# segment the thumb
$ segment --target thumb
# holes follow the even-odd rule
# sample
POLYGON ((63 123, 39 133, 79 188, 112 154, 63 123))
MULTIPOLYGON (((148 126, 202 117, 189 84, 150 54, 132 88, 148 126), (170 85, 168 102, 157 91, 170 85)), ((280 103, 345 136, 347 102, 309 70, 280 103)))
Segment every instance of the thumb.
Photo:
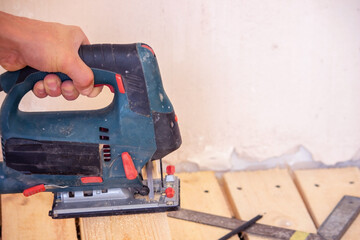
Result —
POLYGON ((64 68, 63 73, 67 74, 73 81, 75 87, 80 93, 80 94, 88 96, 92 91, 94 86, 94 78, 92 70, 85 64, 79 56, 76 56, 72 62, 71 60, 69 65, 64 66, 64 68))

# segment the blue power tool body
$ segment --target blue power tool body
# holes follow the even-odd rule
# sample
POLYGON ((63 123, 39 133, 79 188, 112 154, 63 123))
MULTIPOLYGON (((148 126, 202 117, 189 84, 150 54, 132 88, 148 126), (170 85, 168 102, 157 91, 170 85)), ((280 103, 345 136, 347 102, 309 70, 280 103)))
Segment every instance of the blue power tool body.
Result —
MULTIPOLYGON (((50 191, 54 193, 53 209, 48 213, 54 218, 93 216, 174 210, 178 209, 180 203, 179 188, 179 181, 170 169, 165 179, 152 179, 150 171, 148 180, 143 180, 142 169, 154 160, 158 160, 180 147, 181 139, 177 119, 173 107, 164 90, 156 58, 152 49, 147 44, 138 43, 134 44, 103 44, 80 46, 79 55, 92 70, 94 74, 95 85, 107 85, 114 93, 114 98, 110 105, 102 109, 85 111, 35 112, 22 112, 18 107, 23 96, 32 89, 35 83, 45 77, 47 73, 28 67, 15 72, 6 72, 0 76, 0 86, 7 94, 1 108, 1 129, 3 160, 0 164, 0 194, 22 192, 27 196, 42 191, 50 191)), ((69 80, 67 76, 61 73, 55 73, 63 80, 69 80)), ((147 167, 151 172, 151 165, 147 167)))

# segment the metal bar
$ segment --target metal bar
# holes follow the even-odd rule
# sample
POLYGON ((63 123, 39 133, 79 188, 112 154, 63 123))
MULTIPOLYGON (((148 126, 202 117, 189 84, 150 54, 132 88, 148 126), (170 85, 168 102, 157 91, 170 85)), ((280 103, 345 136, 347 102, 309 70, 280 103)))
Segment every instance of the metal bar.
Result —
POLYGON ((147 162, 146 166, 147 178, 148 187, 150 191, 149 190, 149 195, 148 195, 150 200, 153 200, 154 198, 154 192, 153 175, 153 165, 152 161, 148 161, 150 162, 147 162))
MULTIPOLYGON (((185 209, 181 209, 174 212, 169 212, 168 215, 170 217, 194 222, 208 225, 232 230, 247 222, 241 220, 214 215, 185 209)), ((278 239, 285 240, 290 240, 293 235, 299 233, 299 231, 277 227, 261 224, 256 223, 244 231, 244 232, 260 236, 278 239)), ((322 240, 324 239, 316 234, 308 233, 306 238, 302 238, 305 240, 322 240)))
POLYGON ((160 167, 161 181, 161 187, 163 188, 164 187, 163 176, 163 171, 162 158, 160 158, 159 162, 160 160, 160 167))
POLYGON ((351 196, 344 196, 331 213, 321 225, 318 230, 318 234, 324 238, 328 240, 337 240, 341 238, 352 223, 358 215, 360 211, 360 198, 351 196))
POLYGON ((235 235, 239 233, 244 231, 251 226, 257 222, 255 221, 257 221, 262 218, 262 215, 257 215, 257 216, 246 222, 240 226, 230 232, 219 239, 220 240, 226 240, 235 235))

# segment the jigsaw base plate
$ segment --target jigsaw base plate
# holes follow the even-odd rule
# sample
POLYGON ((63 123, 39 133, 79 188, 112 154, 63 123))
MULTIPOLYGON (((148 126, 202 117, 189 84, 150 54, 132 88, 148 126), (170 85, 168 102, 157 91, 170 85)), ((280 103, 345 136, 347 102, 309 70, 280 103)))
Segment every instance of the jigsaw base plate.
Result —
MULTIPOLYGON (((150 213, 157 212, 174 211, 180 209, 180 180, 175 176, 169 181, 164 181, 164 186, 163 188, 160 179, 154 179, 154 198, 149 200, 149 196, 141 196, 140 194, 136 194, 134 189, 128 188, 113 188, 105 190, 80 191, 70 192, 62 192, 54 193, 54 201, 52 210, 49 212, 49 216, 55 219, 85 217, 104 216, 130 214, 137 213, 150 213), (175 191, 174 196, 171 198, 166 197, 165 189, 171 186, 175 191)), ((143 181, 144 185, 146 185, 146 181, 143 181)))

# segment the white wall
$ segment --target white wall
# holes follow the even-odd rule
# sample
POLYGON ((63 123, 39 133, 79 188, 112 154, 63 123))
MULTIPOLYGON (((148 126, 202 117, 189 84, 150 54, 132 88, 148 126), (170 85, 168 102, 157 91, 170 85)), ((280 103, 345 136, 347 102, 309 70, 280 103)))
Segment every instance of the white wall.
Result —
MULTIPOLYGON (((360 0, 321 0, 317 1, 285 0, 249 1, 227 0, 220 1, 199 0, 173 1, 167 0, 145 1, 85 1, 50 1, 0 0, 0 10, 19 15, 49 21, 53 21, 81 26, 92 43, 114 43, 145 42, 152 46, 157 55, 165 87, 178 114, 183 140, 183 144, 180 150, 168 157, 170 161, 194 161, 204 165, 214 162, 213 167, 231 168, 230 156, 247 161, 258 161, 296 152, 301 145, 311 153, 312 158, 329 164, 352 159, 360 149, 360 0)), ((38 103, 33 99, 24 105, 36 108, 38 103)), ((53 104, 41 102, 46 108, 53 104)), ((86 105, 87 100, 81 99, 86 105)), ((102 99, 108 98, 103 94, 102 99)))

